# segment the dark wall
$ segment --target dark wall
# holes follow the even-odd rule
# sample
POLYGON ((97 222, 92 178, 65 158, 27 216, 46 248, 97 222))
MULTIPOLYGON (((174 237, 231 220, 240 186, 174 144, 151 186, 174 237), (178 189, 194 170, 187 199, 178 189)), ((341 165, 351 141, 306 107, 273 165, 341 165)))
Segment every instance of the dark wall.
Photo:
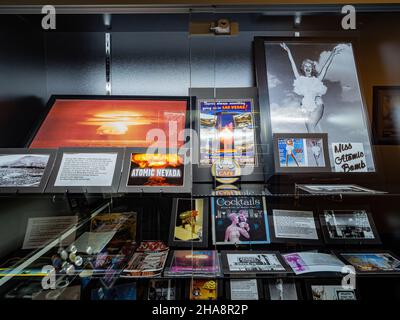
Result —
POLYGON ((1 42, 0 56, 0 147, 15 147, 22 146, 43 109, 46 99, 45 52, 43 44, 43 37, 42 33, 30 30, 30 24, 16 16, 12 16, 1 21, 0 44, 1 42))

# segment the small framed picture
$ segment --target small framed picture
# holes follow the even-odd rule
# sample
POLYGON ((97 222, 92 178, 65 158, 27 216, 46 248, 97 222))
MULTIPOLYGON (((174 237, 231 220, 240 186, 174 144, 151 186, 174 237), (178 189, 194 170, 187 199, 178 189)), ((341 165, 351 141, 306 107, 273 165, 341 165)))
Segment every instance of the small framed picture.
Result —
POLYGON ((46 186, 51 173, 56 156, 56 150, 44 149, 13 149, 0 149, 0 193, 13 193, 17 192, 26 193, 42 193, 46 186))
POLYGON ((278 251, 222 251, 221 256, 222 266, 224 275, 227 274, 276 274, 283 274, 292 273, 291 269, 286 263, 278 251))
POLYGON ((279 208, 270 209, 271 212, 269 216, 271 228, 271 243, 288 243, 317 244, 321 244, 320 228, 319 223, 312 210, 290 210, 279 208))
POLYGON ((175 150, 165 149, 163 153, 148 153, 148 150, 144 148, 126 148, 125 152, 122 175, 118 191, 124 193, 133 193, 137 192, 150 193, 189 193, 191 189, 189 164, 186 163, 184 149, 180 149, 184 152, 178 154, 175 150))
POLYGON ((341 209, 324 209, 319 213, 319 217, 325 241, 328 244, 380 244, 381 242, 370 211, 366 208, 359 208, 357 209, 349 209, 345 210, 341 209))
POLYGON ((345 263, 350 264, 355 267, 356 273, 367 274, 398 274, 400 271, 400 262, 399 258, 389 251, 379 250, 373 250, 369 251, 361 250, 358 251, 335 252, 336 255, 342 259, 345 263))
POLYGON ((265 294, 266 300, 271 300, 275 301, 280 300, 280 301, 287 300, 301 300, 302 298, 301 290, 299 282, 292 279, 275 278, 277 279, 268 279, 265 284, 265 294))
POLYGON ((184 247, 207 247, 208 243, 208 227, 209 211, 208 198, 195 199, 189 198, 177 198, 179 199, 173 199, 173 201, 169 239, 169 246, 184 247))
POLYGON ((331 172, 327 139, 327 134, 285 133, 276 133, 273 140, 275 169, 276 173, 291 173, 322 172, 331 172))
POLYGON ((359 300, 359 295, 357 290, 348 286, 343 286, 341 283, 341 279, 314 279, 305 281, 307 296, 308 300, 319 301, 324 301, 347 300, 359 300))
POLYGON ((379 144, 398 145, 400 142, 400 129, 399 125, 400 119, 400 86, 373 86, 373 121, 374 143, 379 144))
POLYGON ((247 279, 240 278, 236 279, 226 279, 225 283, 226 285, 226 296, 228 300, 263 300, 263 283, 261 279, 247 279))

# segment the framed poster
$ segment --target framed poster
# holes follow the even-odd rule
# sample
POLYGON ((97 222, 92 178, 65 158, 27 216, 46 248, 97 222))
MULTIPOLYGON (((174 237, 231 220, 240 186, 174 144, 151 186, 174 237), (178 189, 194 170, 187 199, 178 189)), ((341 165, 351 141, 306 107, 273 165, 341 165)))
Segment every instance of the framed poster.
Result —
POLYGON ((0 193, 14 193, 18 192, 23 193, 42 193, 44 190, 48 181, 56 156, 56 151, 48 149, 4 149, 0 149, 0 193))
POLYGON ((265 198, 261 196, 254 196, 242 197, 239 196, 235 197, 211 197, 212 224, 213 228, 213 244, 220 245, 260 244, 265 244, 270 243, 269 230, 266 206, 265 198))
POLYGON ((83 192, 94 193, 112 193, 117 192, 121 171, 123 156, 123 149, 117 148, 61 148, 58 152, 53 171, 50 177, 48 185, 46 189, 46 193, 79 193, 83 192))
POLYGON ((208 167, 221 158, 232 158, 237 161, 240 166, 245 166, 249 165, 253 166, 257 165, 255 136, 254 103, 252 99, 210 99, 208 100, 198 99, 200 126, 200 166, 204 166, 208 167))
POLYGON ((189 127, 190 120, 188 114, 190 100, 186 97, 157 97, 135 96, 65 96, 51 96, 41 122, 34 132, 28 143, 29 148, 91 147, 141 147, 146 148, 156 143, 161 147, 180 148, 186 141, 176 139, 180 132, 189 127))
POLYGON ((281 274, 292 273, 289 266, 286 263, 281 256, 279 252, 275 251, 221 251, 221 261, 224 275, 227 274, 268 274, 272 273, 281 274))
POLYGON ((380 244, 381 242, 370 211, 365 208, 358 208, 356 209, 349 209, 345 210, 341 209, 324 209, 319 214, 323 234, 326 243, 331 244, 380 244))
POLYGON ((399 258, 389 251, 379 250, 374 250, 368 251, 364 250, 360 251, 335 252, 336 255, 341 258, 344 262, 353 266, 358 274, 398 274, 400 271, 400 262, 399 258))
POLYGON ((141 148, 125 148, 125 154, 122 175, 118 191, 127 193, 132 192, 137 192, 158 193, 162 192, 169 193, 177 193, 184 192, 189 193, 191 189, 191 185, 189 165, 185 163, 188 160, 185 153, 178 153, 167 148, 164 153, 147 153, 149 149, 141 148))
POLYGON ((302 172, 329 172, 331 171, 329 159, 329 154, 327 144, 327 134, 285 134, 274 134, 275 172, 302 172))
POLYGON ((173 200, 169 238, 169 246, 186 247, 208 247, 208 227, 209 213, 208 198, 195 199, 189 198, 179 198, 173 200))
MULTIPOLYGON (((357 69, 356 46, 352 40, 348 38, 304 37, 299 38, 283 37, 255 37, 255 56, 257 83, 259 90, 259 98, 261 113, 261 122, 266 124, 261 135, 267 156, 267 163, 274 160, 267 146, 272 144, 272 135, 279 133, 323 133, 327 134, 329 154, 333 153, 333 144, 338 143, 342 144, 357 143, 361 144, 364 151, 367 172, 375 172, 375 164, 371 144, 369 123, 357 69)), ((334 156, 329 156, 331 170, 335 171, 334 156)))
POLYGON ((359 300, 359 292, 355 289, 350 287, 345 287, 341 285, 341 280, 333 279, 316 279, 314 280, 307 280, 305 281, 307 296, 308 300, 319 301, 346 300, 346 301, 353 300, 359 300))
POLYGON ((317 244, 321 243, 320 230, 318 221, 314 214, 314 212, 310 210, 290 210, 274 208, 275 209, 270 209, 271 213, 270 217, 271 221, 271 242, 276 243, 288 243, 317 244))
POLYGON ((390 144, 395 145, 399 144, 400 138, 400 130, 399 126, 400 120, 400 86, 373 86, 373 118, 374 142, 377 144, 390 144))
POLYGON ((190 88, 190 95, 196 96, 196 104, 192 110, 192 126, 197 132, 199 141, 192 147, 198 150, 198 157, 197 152, 193 153, 196 157, 193 161, 193 178, 194 182, 212 182, 212 177, 210 171, 211 165, 222 158, 233 159, 241 166, 241 180, 251 182, 263 181, 264 177, 262 167, 260 164, 260 150, 259 133, 260 127, 257 88, 250 87, 248 88, 190 88))

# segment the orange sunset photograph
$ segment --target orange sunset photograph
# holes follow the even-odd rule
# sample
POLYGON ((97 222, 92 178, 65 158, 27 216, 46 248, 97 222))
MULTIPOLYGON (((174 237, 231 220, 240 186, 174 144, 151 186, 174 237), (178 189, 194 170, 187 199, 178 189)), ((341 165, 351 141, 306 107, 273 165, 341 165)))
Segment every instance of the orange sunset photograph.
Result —
POLYGON ((146 136, 150 130, 159 129, 164 131, 166 142, 161 136, 158 140, 162 146, 173 147, 180 147, 184 141, 177 141, 177 134, 185 128, 187 101, 183 100, 111 100, 57 99, 51 109, 31 143, 30 148, 88 147, 148 147, 154 144, 154 140, 147 141, 146 136), (171 131, 173 136, 169 137, 171 131))

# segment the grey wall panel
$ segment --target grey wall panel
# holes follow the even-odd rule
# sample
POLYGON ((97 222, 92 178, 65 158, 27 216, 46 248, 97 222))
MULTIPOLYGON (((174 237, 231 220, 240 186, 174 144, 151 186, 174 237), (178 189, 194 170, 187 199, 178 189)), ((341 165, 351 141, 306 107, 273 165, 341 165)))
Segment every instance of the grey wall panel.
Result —
POLYGON ((120 95, 187 95, 187 91, 190 82, 189 65, 189 44, 187 33, 181 32, 172 32, 168 33, 158 32, 140 32, 136 33, 126 32, 112 33, 112 82, 113 94, 120 95))
POLYGON ((101 32, 88 32, 84 33, 68 32, 50 32, 46 33, 47 65, 47 89, 48 95, 57 94, 106 94, 105 67, 105 35, 101 32))

